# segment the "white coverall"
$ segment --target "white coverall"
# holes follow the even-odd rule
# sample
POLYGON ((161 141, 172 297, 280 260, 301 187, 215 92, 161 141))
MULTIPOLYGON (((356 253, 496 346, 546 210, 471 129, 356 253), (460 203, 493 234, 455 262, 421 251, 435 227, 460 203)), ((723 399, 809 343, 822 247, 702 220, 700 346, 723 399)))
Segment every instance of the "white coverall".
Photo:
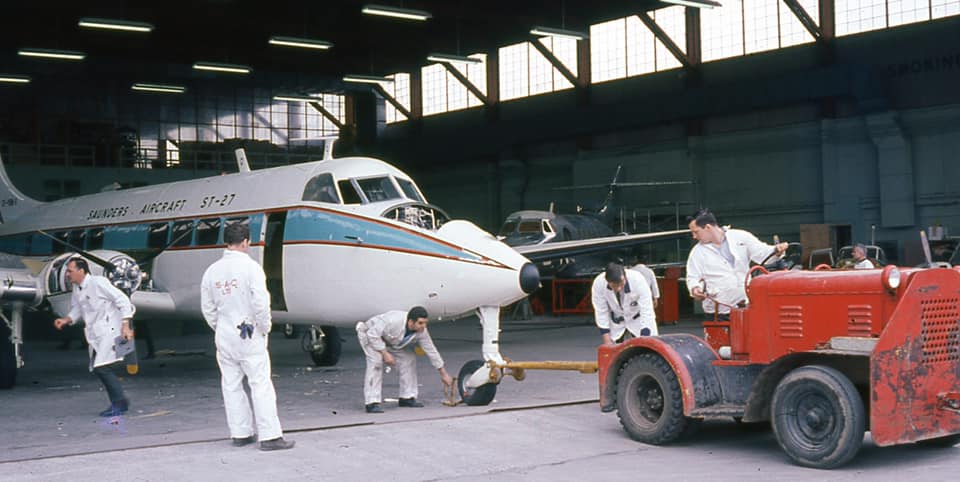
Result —
POLYGON ((275 390, 271 378, 271 367, 267 343, 271 325, 270 298, 262 268, 244 252, 227 249, 220 260, 211 265, 203 275, 201 286, 201 301, 204 318, 215 331, 215 343, 217 350, 217 360, 222 374, 221 383, 227 421, 232 438, 245 438, 257 434, 261 442, 282 437, 282 429, 277 415, 275 390), (238 326, 244 321, 254 326, 252 337, 244 339, 238 326), (251 415, 250 402, 241 384, 246 375, 253 403, 253 412, 251 415), (254 432, 252 422, 255 415, 257 432, 254 432))
POLYGON ((625 269, 626 282, 618 300, 616 293, 608 287, 604 272, 600 274, 594 279, 591 292, 596 324, 601 331, 609 330, 610 338, 615 341, 619 340, 627 330, 635 336, 641 336, 644 328, 650 329, 649 336, 657 336, 658 332, 649 285, 643 275, 631 269, 625 269))
POLYGON ((73 287, 71 297, 71 309, 68 315, 72 325, 83 320, 85 337, 89 345, 90 361, 90 370, 123 360, 116 355, 115 344, 116 337, 121 335, 122 320, 133 318, 135 310, 127 295, 112 285, 106 277, 87 274, 81 284, 73 287))
POLYGON ((659 288, 656 276, 652 269, 643 264, 638 264, 630 268, 642 274, 650 289, 652 298, 657 301, 660 296, 659 288))
MULTIPOLYGON (((721 248, 713 244, 698 243, 690 251, 686 266, 686 281, 689 290, 706 283, 706 293, 727 305, 736 306, 740 301, 748 302, 745 287, 746 274, 749 270, 751 261, 760 263, 774 252, 775 248, 757 239, 752 233, 737 229, 725 229, 725 239, 735 263, 730 264, 721 253, 721 248)), ((714 302, 704 298, 702 305, 704 313, 709 315, 714 313, 715 307, 720 314, 728 314, 730 310, 729 306, 720 305, 716 307, 714 302)))
POLYGON ((874 269, 874 265, 873 264, 869 259, 865 258, 864 259, 858 262, 854 265, 854 269, 874 269))
POLYGON ((364 381, 364 392, 365 404, 381 403, 383 360, 381 351, 385 349, 395 357, 395 363, 399 373, 400 398, 416 398, 418 394, 418 387, 415 352, 407 349, 417 345, 424 351, 432 366, 438 370, 444 366, 444 361, 435 346, 426 327, 422 332, 413 332, 406 337, 407 313, 403 311, 389 311, 356 325, 358 340, 366 358, 366 369, 364 381))

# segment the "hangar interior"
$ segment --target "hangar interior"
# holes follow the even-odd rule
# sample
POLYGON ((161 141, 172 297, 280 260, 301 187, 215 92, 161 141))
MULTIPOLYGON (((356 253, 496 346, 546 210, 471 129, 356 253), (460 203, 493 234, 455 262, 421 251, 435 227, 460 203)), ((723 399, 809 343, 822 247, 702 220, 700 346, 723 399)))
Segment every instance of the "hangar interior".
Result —
POLYGON ((937 225, 960 235, 959 163, 954 159, 960 144, 960 0, 724 0, 714 9, 652 1, 387 1, 387 8, 428 12, 424 21, 364 14, 365 2, 338 0, 324 2, 203 0, 188 2, 36 2, 8 6, 1 21, 0 154, 16 186, 35 199, 50 200, 95 192, 112 182, 128 187, 213 175, 236 168, 233 149, 244 146, 254 169, 319 158, 324 136, 338 136, 337 156, 367 155, 385 159, 412 175, 431 202, 492 232, 510 212, 556 205, 562 213, 598 203, 606 189, 560 190, 556 188, 608 183, 619 165, 623 182, 686 181, 690 184, 619 190, 615 200, 622 230, 638 232, 683 227, 682 216, 709 206, 723 223, 749 229, 762 238, 799 239, 801 224, 850 225, 850 241, 877 241, 891 259, 914 264, 918 230, 937 225), (80 25, 82 19, 119 19, 150 25, 150 31, 103 30, 80 25), (81 55, 80 60, 29 56, 30 49, 63 50, 81 55), (197 70, 201 62, 250 70, 244 73, 197 70), (312 49, 279 45, 275 38, 312 40, 312 49), (132 90, 136 82, 171 87, 170 92, 132 90), (378 78, 371 84, 344 81, 351 74, 378 78), (434 52, 454 56, 442 62, 427 60, 434 52), (535 26, 555 30, 534 35, 535 26))

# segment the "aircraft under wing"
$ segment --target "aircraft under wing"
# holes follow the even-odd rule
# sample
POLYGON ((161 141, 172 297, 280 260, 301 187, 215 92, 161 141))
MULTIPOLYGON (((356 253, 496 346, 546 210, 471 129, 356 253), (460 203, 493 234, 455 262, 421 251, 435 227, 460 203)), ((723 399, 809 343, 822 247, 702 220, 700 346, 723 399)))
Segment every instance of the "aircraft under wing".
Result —
POLYGON ((544 243, 539 245, 515 246, 515 250, 533 262, 541 262, 560 258, 576 256, 600 252, 613 249, 628 248, 659 241, 689 237, 689 229, 666 231, 651 233, 612 236, 580 240, 544 243))

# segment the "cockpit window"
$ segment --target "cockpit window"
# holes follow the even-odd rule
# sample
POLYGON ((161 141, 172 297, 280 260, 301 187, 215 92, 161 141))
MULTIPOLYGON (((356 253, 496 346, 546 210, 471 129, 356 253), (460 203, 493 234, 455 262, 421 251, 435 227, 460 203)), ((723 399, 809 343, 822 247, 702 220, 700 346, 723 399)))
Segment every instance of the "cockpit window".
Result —
POLYGON ((330 173, 324 173, 311 178, 306 184, 302 196, 302 201, 312 201, 330 203, 340 203, 333 177, 330 173))
POLYGON ((376 202, 401 198, 401 196, 389 176, 363 179, 357 179, 357 183, 369 202, 376 202))
POLYGON ((502 237, 513 233, 516 228, 518 223, 515 219, 508 219, 501 228, 499 233, 502 237))
POLYGON ((541 232, 541 223, 537 220, 525 220, 520 222, 518 232, 522 234, 539 233, 541 232))
POLYGON ((412 181, 400 178, 396 178, 397 181, 406 197, 413 200, 421 202, 425 202, 425 200, 421 197, 412 181))
POLYGON ((346 204, 362 204, 362 199, 352 184, 350 180, 339 180, 338 185, 343 198, 343 202, 346 204))

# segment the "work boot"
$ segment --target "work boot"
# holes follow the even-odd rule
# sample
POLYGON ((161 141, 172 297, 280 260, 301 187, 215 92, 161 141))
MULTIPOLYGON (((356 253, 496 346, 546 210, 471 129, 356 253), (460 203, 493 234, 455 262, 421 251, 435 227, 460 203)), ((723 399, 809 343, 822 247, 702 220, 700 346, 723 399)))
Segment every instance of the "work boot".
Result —
POLYGON ((384 413, 384 412, 379 403, 370 403, 372 404, 367 404, 365 407, 366 413, 384 413))
POLYGON ((295 441, 286 441, 282 437, 266 441, 261 441, 259 450, 264 451, 269 451, 284 450, 292 448, 295 444, 295 441))
POLYGON ((255 434, 250 436, 241 438, 232 438, 232 445, 236 447, 242 447, 256 442, 256 438, 255 434))
POLYGON ((119 401, 111 404, 106 410, 102 411, 99 415, 102 417, 109 417, 118 416, 128 411, 129 407, 129 403, 127 399, 123 399, 119 401))
POLYGON ((402 407, 414 408, 418 408, 425 407, 423 403, 417 401, 416 398, 399 398, 399 406, 402 407))

